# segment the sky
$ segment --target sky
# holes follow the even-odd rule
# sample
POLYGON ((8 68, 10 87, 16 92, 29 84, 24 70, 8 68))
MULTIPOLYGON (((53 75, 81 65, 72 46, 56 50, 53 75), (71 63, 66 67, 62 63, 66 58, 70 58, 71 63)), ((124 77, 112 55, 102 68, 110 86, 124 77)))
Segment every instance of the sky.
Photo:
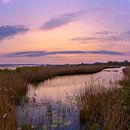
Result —
POLYGON ((130 0, 0 0, 0 64, 27 63, 54 64, 89 63, 99 62, 116 61, 124 61, 125 59, 130 60, 130 0))

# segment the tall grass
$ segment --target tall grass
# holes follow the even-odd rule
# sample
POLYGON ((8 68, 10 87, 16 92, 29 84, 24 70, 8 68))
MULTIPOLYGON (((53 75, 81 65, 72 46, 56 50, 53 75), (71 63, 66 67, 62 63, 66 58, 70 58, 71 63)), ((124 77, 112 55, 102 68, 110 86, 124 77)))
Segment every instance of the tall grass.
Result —
POLYGON ((128 124, 130 129, 130 67, 128 67, 123 70, 123 71, 125 75, 126 76, 124 80, 120 82, 123 87, 123 91, 122 89, 123 92, 122 97, 123 97, 123 101, 125 102, 123 102, 127 111, 129 115, 129 119, 128 124))
POLYGON ((0 130, 16 130, 17 126, 17 122, 15 108, 15 104, 19 102, 20 98, 25 94, 27 90, 27 86, 25 82, 19 78, 18 77, 15 73, 11 72, 7 71, 9 72, 3 72, 5 73, 1 72, 0 75, 0 130))
POLYGON ((126 67, 123 71, 125 75, 126 76, 124 80, 120 82, 122 84, 123 88, 123 95, 124 103, 126 106, 130 114, 130 67, 127 68, 126 67))
POLYGON ((129 130, 130 128, 130 68, 127 68, 123 70, 123 71, 126 76, 126 78, 122 81, 120 81, 122 88, 116 88, 116 87, 110 90, 102 89, 98 88, 103 91, 96 91, 96 88, 95 90, 86 88, 81 94, 79 97, 78 105, 79 107, 79 119, 82 125, 82 129, 87 130, 129 130))

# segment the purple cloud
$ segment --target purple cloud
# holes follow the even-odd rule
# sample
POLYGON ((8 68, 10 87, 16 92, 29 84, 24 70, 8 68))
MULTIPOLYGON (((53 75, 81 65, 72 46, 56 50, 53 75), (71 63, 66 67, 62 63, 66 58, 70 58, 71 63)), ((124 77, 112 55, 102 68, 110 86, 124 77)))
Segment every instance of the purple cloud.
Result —
POLYGON ((85 12, 83 11, 78 11, 80 12, 75 12, 61 15, 54 18, 52 18, 45 23, 43 25, 41 28, 41 29, 46 30, 51 30, 56 28, 59 27, 66 25, 70 23, 79 19, 85 12))
POLYGON ((97 54, 108 55, 115 55, 113 56, 125 55, 124 53, 115 51, 106 50, 88 51, 81 50, 79 51, 80 50, 72 51, 74 50, 70 50, 68 51, 33 51, 19 52, 5 54, 4 57, 38 57, 45 56, 56 55, 67 54, 65 55, 70 54, 68 55, 77 54, 94 54, 99 55, 97 54))
POLYGON ((18 34, 21 34, 27 32, 29 29, 23 26, 24 25, 19 25, 13 26, 7 25, 5 26, 0 26, 0 40, 2 40, 10 38, 18 34))
POLYGON ((81 43, 99 43, 102 42, 100 43, 105 42, 114 42, 125 41, 125 40, 129 41, 130 39, 130 31, 123 32, 121 33, 117 33, 106 31, 101 31, 103 32, 98 32, 93 35, 94 36, 86 37, 88 36, 84 37, 76 37, 69 40, 74 42, 81 43))

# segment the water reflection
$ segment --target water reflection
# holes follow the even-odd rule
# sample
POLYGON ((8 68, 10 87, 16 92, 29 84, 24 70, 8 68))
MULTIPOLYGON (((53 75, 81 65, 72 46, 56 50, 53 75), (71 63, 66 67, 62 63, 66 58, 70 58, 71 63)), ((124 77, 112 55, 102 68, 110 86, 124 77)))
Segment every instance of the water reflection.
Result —
POLYGON ((36 87, 32 85, 29 85, 29 90, 27 96, 31 98, 35 96, 37 101, 42 101, 46 99, 47 100, 55 101, 60 100, 65 101, 66 99, 66 95, 68 95, 72 96, 80 91, 81 88, 89 86, 99 87, 100 86, 108 88, 113 87, 113 85, 119 81, 122 77, 123 76, 122 72, 122 68, 118 69, 106 69, 101 72, 95 74, 87 75, 81 75, 69 76, 57 77, 53 79, 45 81, 45 82, 38 84, 38 86, 36 87))

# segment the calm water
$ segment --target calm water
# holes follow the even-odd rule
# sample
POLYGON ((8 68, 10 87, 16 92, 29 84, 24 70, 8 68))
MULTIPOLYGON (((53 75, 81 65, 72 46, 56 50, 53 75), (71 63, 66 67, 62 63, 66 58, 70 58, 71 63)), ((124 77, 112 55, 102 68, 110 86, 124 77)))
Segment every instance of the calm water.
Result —
POLYGON ((6 69, 10 70, 14 70, 20 67, 31 67, 40 66, 40 63, 39 65, 37 64, 38 65, 34 64, 9 64, 5 65, 7 64, 4 65, 0 64, 0 69, 2 70, 6 69))
POLYGON ((106 69, 101 72, 95 74, 87 75, 64 76, 60 77, 56 77, 34 86, 30 84, 28 87, 28 91, 27 94, 28 100, 26 103, 24 102, 19 106, 17 106, 17 112, 19 124, 19 127, 27 123, 31 123, 33 128, 34 127, 36 126, 40 128, 37 130, 54 130, 59 130, 63 129, 70 130, 80 129, 80 127, 78 119, 78 109, 75 104, 75 99, 76 97, 84 88, 89 87, 100 90, 104 88, 109 89, 115 87, 115 86, 120 87, 120 86, 116 83, 123 78, 122 68, 116 68, 112 69, 106 69))

